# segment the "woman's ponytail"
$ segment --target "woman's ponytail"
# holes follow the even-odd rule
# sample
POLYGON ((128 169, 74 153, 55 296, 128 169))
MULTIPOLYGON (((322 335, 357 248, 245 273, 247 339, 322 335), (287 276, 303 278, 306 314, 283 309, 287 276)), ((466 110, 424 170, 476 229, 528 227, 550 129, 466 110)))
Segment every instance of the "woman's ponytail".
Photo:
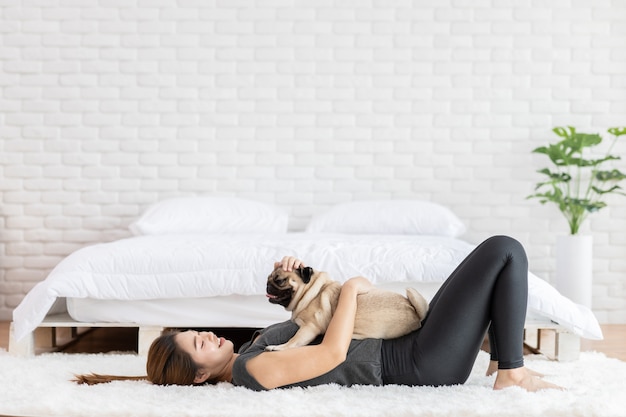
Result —
POLYGON ((195 385, 195 378, 199 370, 198 365, 194 363, 190 356, 179 347, 175 340, 176 332, 170 332, 162 335, 155 339, 151 345, 148 354, 146 368, 147 376, 126 376, 104 375, 92 373, 90 374, 76 375, 73 381, 79 384, 93 385, 115 381, 134 380, 147 380, 154 384, 161 385, 195 385))
POLYGON ((114 381, 120 381, 131 380, 136 381, 147 380, 147 376, 126 376, 104 375, 92 373, 90 374, 75 375, 75 377, 72 381, 78 384, 82 384, 93 385, 111 382, 114 381))

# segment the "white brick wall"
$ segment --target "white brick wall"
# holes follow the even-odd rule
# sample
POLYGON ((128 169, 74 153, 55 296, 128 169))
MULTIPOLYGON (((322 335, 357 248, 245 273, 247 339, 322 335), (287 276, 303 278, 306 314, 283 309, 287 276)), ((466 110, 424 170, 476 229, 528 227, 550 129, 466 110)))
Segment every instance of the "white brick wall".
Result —
MULTIPOLYGON (((292 231, 304 228, 311 215, 341 201, 370 198, 425 198, 448 205, 468 224, 467 240, 476 242, 494 233, 512 234, 526 244, 533 271, 549 279, 553 277, 555 237, 568 229, 556 209, 526 199, 546 161, 529 151, 552 138, 552 126, 570 124, 592 131, 626 123, 626 2, 621 0, 491 1, 382 1, 282 0, 258 2, 225 0, 53 1, 0 0, 0 319, 7 319, 24 294, 67 254, 85 245, 128 236, 127 226, 147 205, 166 197, 204 193, 245 197, 282 205, 290 211, 292 231)), ((593 216, 583 229, 595 235, 595 266, 594 308, 601 322, 626 324, 626 197, 613 197, 608 208, 593 216)), ((624 140, 613 149, 626 156, 624 140)))

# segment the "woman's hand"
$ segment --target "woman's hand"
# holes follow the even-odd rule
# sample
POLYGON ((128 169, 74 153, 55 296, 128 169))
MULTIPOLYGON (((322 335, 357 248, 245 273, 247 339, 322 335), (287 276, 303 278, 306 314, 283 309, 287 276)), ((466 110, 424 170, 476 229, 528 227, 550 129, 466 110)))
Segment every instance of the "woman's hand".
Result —
POLYGON ((357 295, 364 294, 368 292, 375 287, 373 285, 367 278, 361 276, 357 276, 349 279, 343 285, 343 289, 354 291, 357 295))
POLYGON ((285 271, 290 272, 301 267, 305 267, 304 262, 293 256, 283 256, 282 260, 274 263, 274 269, 280 266, 285 271))

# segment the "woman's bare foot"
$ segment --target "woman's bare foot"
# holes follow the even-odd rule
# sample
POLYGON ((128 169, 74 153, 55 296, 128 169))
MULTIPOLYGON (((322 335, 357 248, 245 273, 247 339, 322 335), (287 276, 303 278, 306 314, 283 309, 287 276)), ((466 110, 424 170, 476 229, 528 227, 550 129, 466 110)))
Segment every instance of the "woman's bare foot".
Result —
POLYGON ((514 386, 520 387, 530 392, 534 392, 544 389, 557 389, 562 390, 563 388, 557 385, 545 381, 534 375, 525 366, 520 368, 510 369, 503 369, 498 371, 494 385, 494 390, 498 390, 514 386))
MULTIPOLYGON (((490 376, 497 372, 498 370, 498 362, 496 361, 490 361, 486 372, 486 376, 490 376)), ((541 373, 528 368, 524 368, 531 374, 529 375, 535 376, 541 378, 543 378, 545 375, 541 373)))
POLYGON ((540 378, 543 378, 545 375, 541 373, 528 368, 524 368, 530 373, 530 375, 540 378))

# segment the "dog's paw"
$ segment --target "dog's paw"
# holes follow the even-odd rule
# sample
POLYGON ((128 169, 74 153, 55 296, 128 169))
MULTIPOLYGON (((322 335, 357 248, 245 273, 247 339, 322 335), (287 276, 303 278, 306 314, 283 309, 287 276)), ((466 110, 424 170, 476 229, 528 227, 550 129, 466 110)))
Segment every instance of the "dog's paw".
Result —
POLYGON ((280 350, 284 350, 282 349, 282 345, 268 345, 270 346, 265 346, 265 351, 270 352, 276 352, 280 350))
POLYGON ((280 351, 285 349, 285 345, 267 345, 264 350, 267 351, 280 351))

